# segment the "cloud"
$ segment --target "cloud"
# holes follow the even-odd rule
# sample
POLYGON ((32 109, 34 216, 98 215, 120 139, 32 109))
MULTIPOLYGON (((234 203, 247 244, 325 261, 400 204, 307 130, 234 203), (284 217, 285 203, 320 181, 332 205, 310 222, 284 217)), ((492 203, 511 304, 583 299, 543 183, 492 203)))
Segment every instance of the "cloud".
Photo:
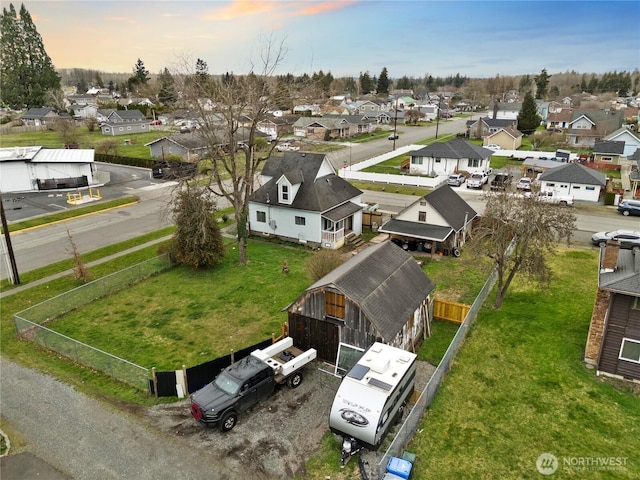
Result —
POLYGON ((107 21, 118 23, 123 23, 127 24, 132 25, 137 23, 137 21, 133 19, 125 17, 109 17, 108 16, 107 21))
POLYGON ((343 1, 321 2, 315 5, 308 7, 307 8, 308 3, 303 4, 307 7, 303 9, 297 12, 297 15, 314 15, 333 11, 342 9, 352 4, 356 3, 355 0, 347 0, 343 1))

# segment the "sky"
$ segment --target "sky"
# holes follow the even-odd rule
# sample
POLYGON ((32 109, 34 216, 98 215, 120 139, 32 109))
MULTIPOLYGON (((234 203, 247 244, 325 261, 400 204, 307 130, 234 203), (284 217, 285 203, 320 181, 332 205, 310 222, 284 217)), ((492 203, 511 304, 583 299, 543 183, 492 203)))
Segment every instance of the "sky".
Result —
MULTIPOLYGON (((192 72, 198 58, 205 61, 211 74, 233 73, 262 72, 266 47, 283 46, 285 54, 273 73, 301 75, 322 71, 337 77, 358 77, 363 71, 377 77, 385 66, 390 78, 459 75, 474 78, 536 74, 545 68, 549 74, 573 71, 580 73, 630 72, 640 68, 640 4, 637 0, 621 1, 519 1, 341 0, 337 1, 239 0, 211 0, 191 1, 169 0, 35 0, 12 1, 17 10, 22 2, 31 15, 55 68, 84 68, 107 72, 131 73, 139 58, 151 73, 158 73, 166 67, 173 72, 192 72)), ((5 9, 10 2, 1 0, 0 5, 5 9)))

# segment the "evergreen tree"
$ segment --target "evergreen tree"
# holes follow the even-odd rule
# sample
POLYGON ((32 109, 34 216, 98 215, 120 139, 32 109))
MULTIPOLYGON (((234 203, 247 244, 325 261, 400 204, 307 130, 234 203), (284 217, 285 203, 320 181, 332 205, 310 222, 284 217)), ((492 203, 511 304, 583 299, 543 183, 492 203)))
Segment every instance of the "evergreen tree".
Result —
POLYGON ((406 75, 405 75, 398 80, 396 84, 397 89, 411 89, 412 87, 412 83, 406 75))
POLYGON ((361 94, 365 95, 371 93, 374 88, 374 84, 370 76, 368 71, 360 74, 359 80, 361 94))
POLYGON ((517 118, 517 129, 522 133, 527 135, 533 133, 540 124, 542 118, 537 114, 537 110, 535 100, 532 94, 528 92, 525 96, 522 106, 517 118))
POLYGON ((377 86, 376 91, 377 89, 377 94, 388 94, 389 92, 390 82, 388 76, 388 71, 386 67, 383 68, 378 79, 377 86))
POLYGON ((173 211, 176 228, 173 238, 172 247, 173 255, 179 263, 190 266, 195 269, 218 265, 224 258, 224 245, 221 232, 217 222, 213 215, 216 209, 215 205, 207 189, 188 182, 183 182, 183 188, 177 191, 173 211))
POLYGON ((209 75, 208 68, 208 64, 203 60, 199 58, 198 58, 196 62, 195 72, 197 76, 204 77, 208 77, 209 75))
POLYGON ((176 102, 177 96, 175 86, 175 81, 172 75, 166 67, 159 75, 158 79, 160 87, 158 95, 158 99, 162 104, 166 105, 170 105, 176 102))
POLYGON ((0 102, 15 108, 32 107, 43 107, 48 90, 60 90, 60 77, 55 70, 51 60, 45 50, 42 39, 35 26, 29 13, 22 4, 19 15, 11 3, 8 10, 4 7, 0 22, 0 77, 2 81, 2 87, 0 91, 0 102))
POLYGON ((136 83, 141 84, 146 84, 149 79, 149 71, 145 67, 143 62, 139 57, 133 69, 134 75, 135 80, 136 78, 136 83))
POLYGON ((547 73, 546 69, 543 69, 540 74, 534 77, 537 89, 536 90, 536 99, 544 99, 547 94, 547 90, 551 76, 547 73))

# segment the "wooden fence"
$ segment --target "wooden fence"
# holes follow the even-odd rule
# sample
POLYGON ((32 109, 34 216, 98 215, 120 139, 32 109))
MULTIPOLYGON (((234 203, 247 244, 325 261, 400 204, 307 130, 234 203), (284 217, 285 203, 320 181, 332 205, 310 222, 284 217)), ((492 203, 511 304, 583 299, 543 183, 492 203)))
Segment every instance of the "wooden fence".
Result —
POLYGON ((470 309, 470 306, 465 304, 444 300, 434 299, 433 317, 441 319, 451 321, 455 323, 462 323, 470 309))

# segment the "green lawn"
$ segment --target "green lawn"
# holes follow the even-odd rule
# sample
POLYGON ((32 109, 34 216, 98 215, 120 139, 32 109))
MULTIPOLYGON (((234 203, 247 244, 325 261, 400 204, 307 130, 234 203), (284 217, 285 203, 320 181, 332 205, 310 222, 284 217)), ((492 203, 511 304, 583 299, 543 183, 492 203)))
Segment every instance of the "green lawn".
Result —
MULTIPOLYGON (((128 135, 112 136, 103 135, 98 128, 95 132, 89 132, 86 127, 78 128, 78 142, 79 148, 84 148, 95 149, 105 142, 116 142, 117 148, 117 155, 137 158, 150 159, 150 148, 145 144, 164 136, 171 135, 172 131, 167 131, 157 130, 146 133, 141 133, 128 135)), ((21 146, 41 146, 51 148, 64 148, 64 143, 59 133, 54 131, 46 131, 42 132, 34 132, 10 134, 3 134, 0 142, 0 146, 4 147, 21 146)))
POLYGON ((493 478, 540 478, 534 462, 544 452, 555 454, 562 466, 573 458, 596 457, 625 457, 628 463, 626 472, 559 470, 552 478, 637 478, 640 471, 640 401, 624 387, 615 389, 611 383, 595 376, 582 362, 597 280, 597 260, 595 251, 563 250, 554 262, 556 278, 548 291, 540 293, 520 284, 509 293, 501 310, 483 309, 433 403, 424 417, 420 430, 407 449, 418 455, 415 478, 462 479, 493 478))

